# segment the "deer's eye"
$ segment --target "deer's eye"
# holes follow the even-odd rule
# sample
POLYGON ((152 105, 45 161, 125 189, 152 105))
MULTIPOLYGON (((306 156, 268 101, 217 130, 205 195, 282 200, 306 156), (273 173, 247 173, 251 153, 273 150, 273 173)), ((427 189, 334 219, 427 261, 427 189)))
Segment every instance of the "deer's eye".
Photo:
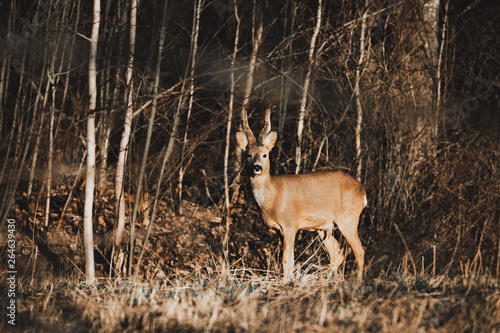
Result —
POLYGON ((263 154, 263 158, 267 158, 267 154, 263 154))
POLYGON ((248 160, 249 159, 252 157, 252 154, 250 153, 246 153, 245 156, 248 160))

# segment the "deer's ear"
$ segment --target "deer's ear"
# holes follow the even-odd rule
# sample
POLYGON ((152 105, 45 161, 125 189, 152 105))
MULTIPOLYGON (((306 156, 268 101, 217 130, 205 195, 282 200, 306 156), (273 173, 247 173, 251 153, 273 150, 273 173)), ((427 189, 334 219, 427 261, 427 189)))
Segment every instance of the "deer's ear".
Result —
POLYGON ((240 131, 236 133, 236 141, 238 146, 244 151, 245 151, 247 146, 248 146, 248 139, 245 133, 241 131, 240 131))
POLYGON ((264 145, 270 150, 273 148, 277 140, 277 132, 273 131, 272 131, 270 132, 269 132, 264 141, 264 145))

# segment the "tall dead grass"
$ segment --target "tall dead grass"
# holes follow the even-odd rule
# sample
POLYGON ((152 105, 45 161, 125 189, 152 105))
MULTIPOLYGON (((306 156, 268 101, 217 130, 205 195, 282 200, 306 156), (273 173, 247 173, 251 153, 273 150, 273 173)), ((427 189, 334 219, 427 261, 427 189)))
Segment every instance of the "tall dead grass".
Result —
MULTIPOLYGON (((117 279, 103 279, 93 286, 70 280, 41 281, 33 285, 19 283, 19 329, 34 332, 118 332, 330 332, 334 330, 345 332, 375 331, 392 332, 408 331, 443 332, 491 332, 500 330, 500 281, 492 277, 471 274, 453 278, 412 273, 408 266, 400 266, 400 272, 380 272, 379 276, 361 284, 350 278, 333 277, 323 272, 310 274, 298 272, 292 282, 286 283, 273 275, 244 269, 220 272, 211 276, 197 273, 187 277, 173 277, 151 281, 133 281, 117 279)), ((8 329, 2 321, 2 331, 8 329)))

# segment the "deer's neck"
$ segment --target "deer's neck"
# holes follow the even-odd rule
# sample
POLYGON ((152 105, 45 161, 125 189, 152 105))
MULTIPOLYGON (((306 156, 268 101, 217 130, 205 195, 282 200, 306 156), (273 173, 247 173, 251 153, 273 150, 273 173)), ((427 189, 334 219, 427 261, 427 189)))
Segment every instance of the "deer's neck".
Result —
POLYGON ((272 199, 274 195, 275 189, 274 185, 273 180, 269 173, 265 173, 267 174, 262 174, 251 178, 251 184, 254 197, 258 204, 260 208, 266 210, 266 206, 270 204, 273 200, 272 199))

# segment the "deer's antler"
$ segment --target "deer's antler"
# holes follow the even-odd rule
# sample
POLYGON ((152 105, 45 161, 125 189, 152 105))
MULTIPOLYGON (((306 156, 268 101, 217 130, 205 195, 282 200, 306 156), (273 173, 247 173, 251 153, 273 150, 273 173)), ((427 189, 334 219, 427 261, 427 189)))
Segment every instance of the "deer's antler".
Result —
POLYGON ((268 108, 265 113, 265 123, 264 127, 261 132, 259 136, 259 143, 263 143, 268 134, 271 132, 271 120, 270 116, 271 114, 271 110, 268 108))
POLYGON ((246 109, 241 110, 242 116, 243 129, 242 129, 246 136, 249 143, 250 144, 254 144, 256 141, 255 137, 249 126, 248 121, 248 115, 246 109))

